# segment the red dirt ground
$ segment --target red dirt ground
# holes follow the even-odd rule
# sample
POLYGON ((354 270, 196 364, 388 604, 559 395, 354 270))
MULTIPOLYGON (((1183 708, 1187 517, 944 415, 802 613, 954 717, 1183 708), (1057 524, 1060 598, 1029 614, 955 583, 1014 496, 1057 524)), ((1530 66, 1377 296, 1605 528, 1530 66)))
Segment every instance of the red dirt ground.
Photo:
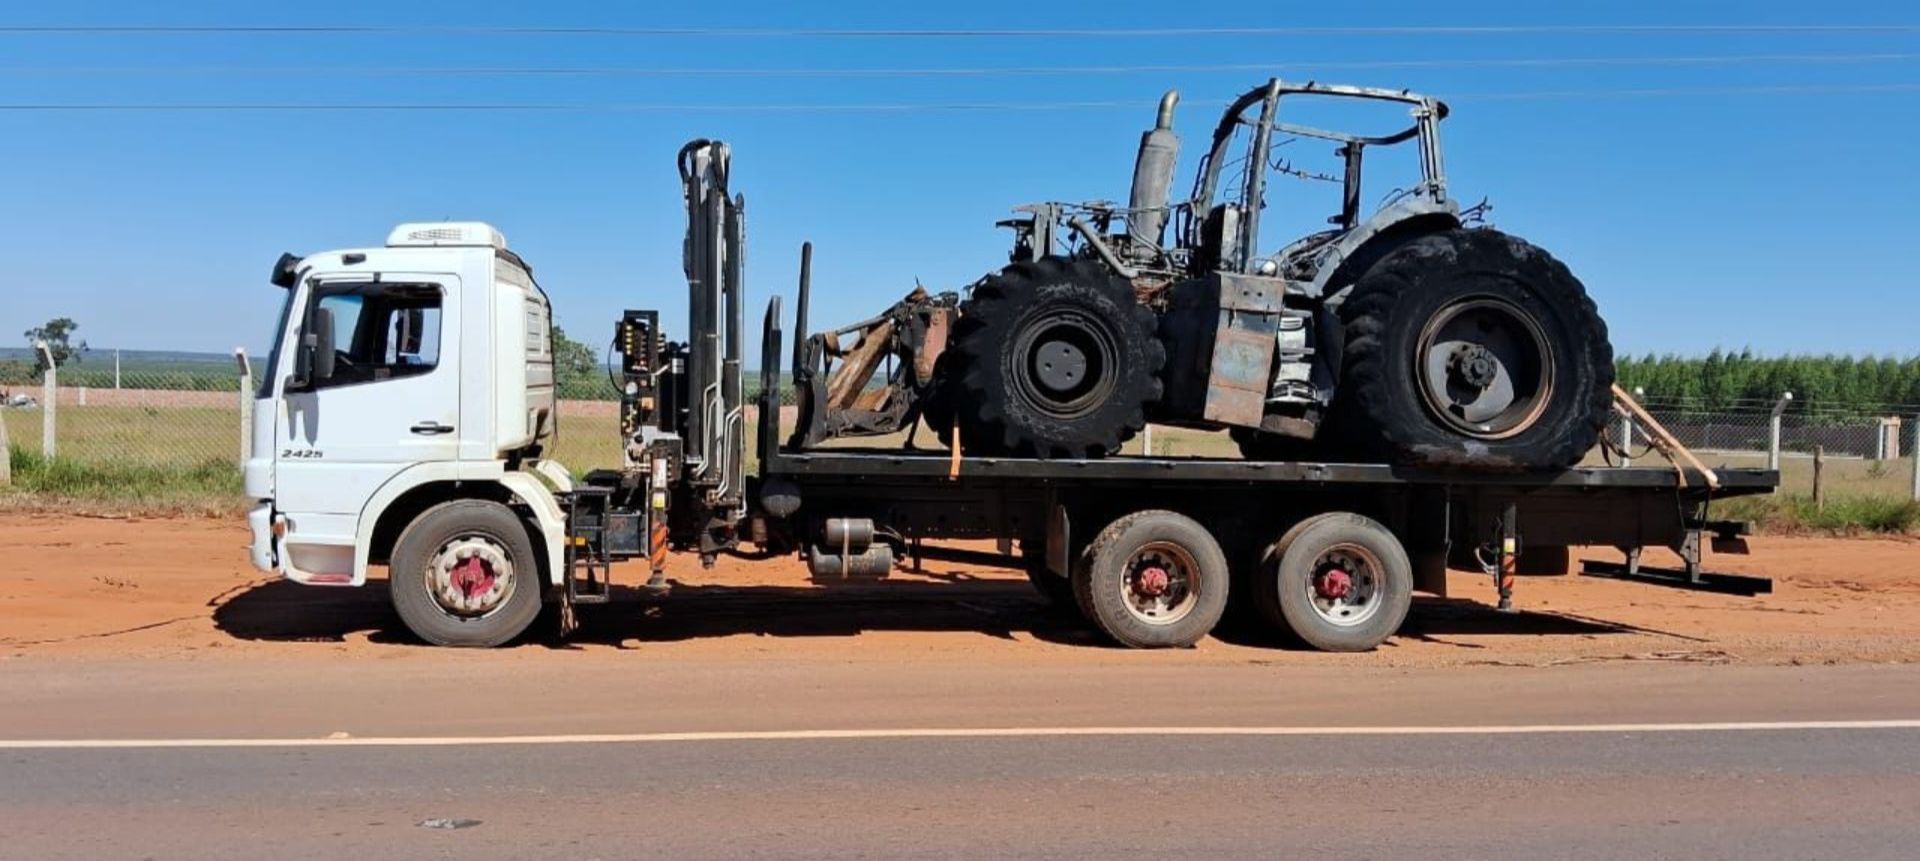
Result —
MULTIPOLYGON (((1776 593, 1750 599, 1575 577, 1522 577, 1515 614, 1495 613, 1487 577, 1455 572, 1450 599, 1419 597, 1405 630, 1379 652, 1333 656, 1300 650, 1254 625, 1232 626, 1194 650, 1147 656, 1107 647, 1078 620, 1047 610, 1015 571, 940 563, 875 584, 814 586, 798 562, 725 559, 708 571, 691 558, 677 558, 669 572, 677 586, 671 598, 651 605, 630 594, 610 606, 587 608, 582 629, 564 641, 543 632, 500 660, 563 660, 579 651, 704 655, 749 654, 843 661, 936 658, 1010 663, 1131 660, 1396 666, 1489 664, 1531 666, 1602 661, 1801 663, 1906 662, 1920 660, 1920 543, 1913 540, 1758 537, 1751 557, 1712 557, 1709 567, 1774 577, 1776 593)), ((258 574, 246 562, 244 526, 233 522, 195 519, 122 520, 0 513, 0 658, 90 658, 405 657, 423 653, 390 610, 380 583, 359 590, 300 587, 258 574)), ((641 573, 631 567, 616 574, 637 582, 641 573)), ((1617 553, 1597 550, 1583 555, 1618 559, 1617 553)))

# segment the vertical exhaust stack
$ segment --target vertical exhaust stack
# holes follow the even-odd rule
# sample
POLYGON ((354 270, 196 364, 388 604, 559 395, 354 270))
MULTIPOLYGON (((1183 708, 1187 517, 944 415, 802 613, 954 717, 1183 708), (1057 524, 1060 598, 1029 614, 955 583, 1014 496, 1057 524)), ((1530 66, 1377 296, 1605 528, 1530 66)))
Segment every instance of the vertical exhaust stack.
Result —
POLYGON ((1168 90, 1160 100, 1155 127, 1143 134, 1137 156, 1129 203, 1128 232, 1134 244, 1155 248, 1160 247, 1168 215, 1167 209, 1171 183, 1179 152, 1179 138, 1172 128, 1173 113, 1179 98, 1178 91, 1168 90))

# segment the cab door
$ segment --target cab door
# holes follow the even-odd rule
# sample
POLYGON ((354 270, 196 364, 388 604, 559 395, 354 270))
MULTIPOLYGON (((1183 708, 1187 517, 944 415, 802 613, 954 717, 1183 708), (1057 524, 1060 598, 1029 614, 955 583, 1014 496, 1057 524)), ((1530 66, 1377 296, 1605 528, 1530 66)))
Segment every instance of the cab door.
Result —
MULTIPOLYGON (((277 417, 275 454, 277 506, 291 521, 288 543, 352 544, 357 517, 371 495, 399 472, 417 463, 457 460, 460 435, 459 279, 451 274, 382 273, 375 279, 310 281, 301 338, 310 345, 320 331, 319 316, 330 317, 332 362, 308 360, 297 364, 282 401, 284 413, 277 417)), ((315 343, 311 351, 328 349, 315 343)))

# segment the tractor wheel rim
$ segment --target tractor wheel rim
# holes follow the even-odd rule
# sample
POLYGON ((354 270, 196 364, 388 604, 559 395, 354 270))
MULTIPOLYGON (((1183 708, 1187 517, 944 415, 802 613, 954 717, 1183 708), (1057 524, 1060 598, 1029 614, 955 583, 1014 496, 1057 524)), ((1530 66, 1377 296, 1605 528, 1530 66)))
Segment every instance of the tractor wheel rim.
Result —
POLYGON ((1474 438, 1496 440, 1518 435, 1537 423, 1552 398, 1554 370, 1553 356, 1542 327, 1532 314, 1507 301, 1487 296, 1459 301, 1438 311, 1422 330, 1414 356, 1417 386, 1429 411, 1449 427, 1474 438))
POLYGON ((1317 557, 1303 587, 1308 604, 1321 619, 1335 626, 1348 627, 1364 624, 1379 612, 1384 593, 1384 570, 1377 555, 1359 544, 1341 543, 1328 548, 1317 557))
POLYGON ((1117 339, 1107 321, 1075 309, 1045 310, 1020 330, 1012 346, 1013 393, 1025 405, 1056 419, 1077 419, 1092 413, 1113 395, 1119 361, 1117 339))
POLYGON ((1121 603, 1132 617, 1147 624, 1161 626, 1175 624, 1191 613, 1198 602, 1203 583, 1196 558, 1186 548, 1171 542, 1157 541, 1147 543, 1134 552, 1128 560, 1119 589, 1121 603))
POLYGON ((515 572, 507 548, 489 538, 477 535, 464 535, 448 541, 429 559, 425 573, 426 590, 443 612, 460 618, 480 618, 495 612, 507 602, 516 587, 515 572))

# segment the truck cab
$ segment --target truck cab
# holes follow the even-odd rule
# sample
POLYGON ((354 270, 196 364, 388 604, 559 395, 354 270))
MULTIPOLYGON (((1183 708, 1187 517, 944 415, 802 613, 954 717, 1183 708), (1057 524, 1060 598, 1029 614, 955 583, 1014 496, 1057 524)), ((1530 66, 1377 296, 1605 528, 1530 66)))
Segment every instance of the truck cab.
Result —
POLYGON ((514 570, 481 570, 489 552, 484 540, 470 540, 445 559, 447 596, 430 596, 481 614, 500 610, 515 590, 532 591, 536 610, 541 580, 557 572, 564 518, 552 495, 572 488, 568 470, 542 456, 555 435, 557 421, 550 303, 526 263, 510 250, 501 232, 482 222, 401 224, 381 246, 281 257, 271 279, 286 295, 253 417, 253 455, 244 468, 254 565, 308 585, 361 585, 371 564, 386 562, 412 522, 432 507, 462 500, 492 501, 532 527, 522 539, 540 546, 514 570))

